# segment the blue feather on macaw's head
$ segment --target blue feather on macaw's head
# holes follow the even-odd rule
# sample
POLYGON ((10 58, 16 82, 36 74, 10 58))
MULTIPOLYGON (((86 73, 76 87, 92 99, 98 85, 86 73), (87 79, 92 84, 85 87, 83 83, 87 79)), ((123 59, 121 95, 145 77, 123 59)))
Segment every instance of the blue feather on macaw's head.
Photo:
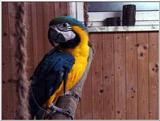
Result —
POLYGON ((62 23, 68 23, 73 26, 76 25, 80 27, 86 31, 87 32, 88 32, 88 28, 80 21, 79 21, 71 16, 59 16, 61 17, 57 17, 52 20, 49 25, 56 25, 62 23))

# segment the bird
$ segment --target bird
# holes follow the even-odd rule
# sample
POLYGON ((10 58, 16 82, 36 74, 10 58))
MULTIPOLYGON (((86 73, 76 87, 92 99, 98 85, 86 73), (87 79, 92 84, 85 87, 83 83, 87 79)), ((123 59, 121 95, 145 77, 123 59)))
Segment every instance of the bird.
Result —
POLYGON ((44 111, 43 106, 54 110, 59 111, 65 114, 69 115, 67 111, 58 107, 54 106, 59 96, 64 95, 74 87, 79 81, 83 75, 87 66, 88 62, 89 50, 89 46, 88 44, 89 40, 88 29, 83 23, 76 19, 71 16, 60 16, 55 18, 54 18, 49 22, 48 33, 48 39, 50 43, 53 47, 48 53, 44 55, 43 59, 39 63, 30 79, 31 83, 29 89, 29 111, 31 115, 32 119, 35 116, 37 120, 42 118, 42 112, 44 111))

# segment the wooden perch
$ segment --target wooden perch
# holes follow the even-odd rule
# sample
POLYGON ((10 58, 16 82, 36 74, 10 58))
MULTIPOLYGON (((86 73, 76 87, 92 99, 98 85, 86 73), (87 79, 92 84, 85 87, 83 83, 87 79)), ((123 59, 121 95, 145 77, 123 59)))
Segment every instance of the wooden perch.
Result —
MULTIPOLYGON (((93 50, 91 47, 90 50, 88 61, 88 64, 85 72, 79 82, 71 91, 72 94, 77 96, 77 97, 70 95, 58 97, 60 98, 57 101, 56 106, 58 106, 59 107, 70 111, 73 118, 74 118, 76 111, 79 100, 80 101, 79 99, 81 98, 82 94, 83 87, 89 71, 93 57, 93 50)), ((71 117, 64 115, 61 113, 55 112, 57 113, 55 113, 52 115, 46 118, 49 119, 69 119, 67 120, 71 119, 71 117)))

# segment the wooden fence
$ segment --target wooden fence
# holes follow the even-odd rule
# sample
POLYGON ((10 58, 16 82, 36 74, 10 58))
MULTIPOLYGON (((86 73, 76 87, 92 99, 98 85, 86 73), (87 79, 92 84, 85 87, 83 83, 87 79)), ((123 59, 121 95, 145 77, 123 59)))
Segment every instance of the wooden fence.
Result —
MULTIPOLYGON (((89 75, 84 87, 82 99, 77 110, 76 119, 158 119, 158 46, 158 32, 126 32, 124 33, 91 33, 90 38, 94 41, 95 51, 94 61, 93 61, 89 75)), ((30 77, 38 63, 42 59, 43 55, 49 51, 51 47, 47 38, 48 22, 56 16, 64 15, 68 15, 68 3, 61 2, 53 3, 32 3, 26 3, 26 9, 27 15, 26 20, 26 24, 28 32, 27 41, 28 63, 28 77, 30 77)), ((15 11, 13 3, 2 3, 2 119, 14 119, 17 102, 16 83, 16 75, 15 56, 14 58, 15 51, 14 28, 14 17, 15 11)))

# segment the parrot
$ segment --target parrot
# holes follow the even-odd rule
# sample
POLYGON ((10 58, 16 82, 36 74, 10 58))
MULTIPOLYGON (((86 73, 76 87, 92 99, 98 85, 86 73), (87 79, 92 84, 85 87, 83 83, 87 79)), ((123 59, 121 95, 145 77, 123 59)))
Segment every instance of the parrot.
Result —
POLYGON ((55 104, 59 96, 64 95, 74 87, 79 81, 83 75, 87 66, 88 62, 89 52, 89 43, 88 45, 89 40, 88 29, 83 23, 76 19, 71 16, 61 16, 54 18, 49 22, 48 33, 48 39, 50 43, 53 47, 49 52, 45 54, 43 58, 38 65, 35 70, 32 76, 30 77, 31 83, 29 87, 29 111, 31 115, 32 119, 35 116, 37 120, 42 118, 42 112, 39 110, 44 110, 44 106, 55 111, 58 111, 64 114, 69 115, 69 113, 64 109, 55 106, 55 104))

